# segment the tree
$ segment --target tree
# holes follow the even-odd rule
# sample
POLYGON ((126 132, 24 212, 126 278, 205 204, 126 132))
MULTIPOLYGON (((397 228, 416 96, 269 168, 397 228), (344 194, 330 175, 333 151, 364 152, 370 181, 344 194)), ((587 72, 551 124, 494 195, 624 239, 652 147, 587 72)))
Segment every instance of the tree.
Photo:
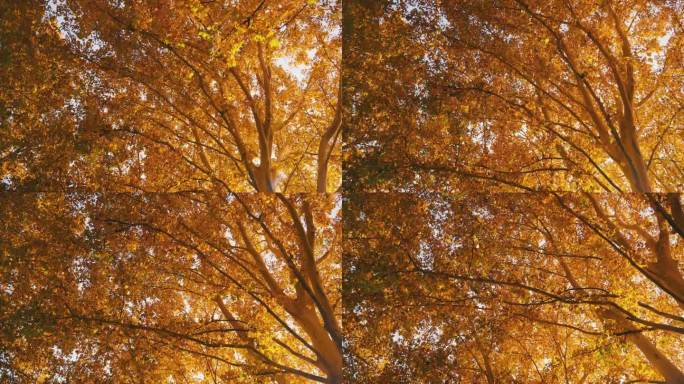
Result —
POLYGON ((32 193, 22 204, 15 196, 9 196, 5 234, 16 232, 3 243, 3 312, 3 376, 19 382, 72 379, 93 383, 102 377, 119 382, 141 383, 202 378, 216 382, 340 382, 342 369, 340 299, 339 199, 333 195, 217 195, 201 192, 181 194, 107 194, 81 195, 60 201, 55 194, 39 197, 32 193), (19 231, 13 225, 26 226, 32 229, 19 231))
POLYGON ((46 15, 54 18, 92 86, 103 87, 94 109, 96 116, 91 128, 105 137, 109 149, 94 159, 117 168, 114 172, 117 177, 107 189, 126 188, 153 191, 175 191, 222 182, 237 191, 333 192, 339 179, 337 146, 341 112, 337 100, 339 34, 334 34, 338 11, 336 2, 289 1, 285 2, 243 1, 232 4, 218 2, 154 3, 70 1, 50 3, 46 15))
POLYGON ((570 383, 684 382, 682 343, 684 302, 682 176, 682 4, 676 1, 452 0, 391 1, 267 0, 204 1, 52 0, 0 4, 0 228, 0 382, 220 383, 379 382, 570 383))
MULTIPOLYGON (((543 286, 556 277, 564 289, 598 295, 604 310, 592 309, 593 321, 604 326, 597 332, 627 339, 645 359, 594 368, 606 378, 618 375, 642 380, 659 375, 669 382, 681 382, 680 355, 663 349, 641 326, 667 333, 676 341, 678 330, 667 328, 681 319, 681 272, 678 244, 682 240, 679 154, 669 151, 681 147, 680 135, 676 134, 681 116, 681 5, 670 2, 534 2, 513 0, 490 2, 431 1, 384 4, 366 17, 367 33, 349 28, 354 50, 349 57, 381 74, 365 84, 358 82, 358 97, 349 103, 360 112, 349 118, 361 127, 351 130, 345 184, 359 191, 419 192, 417 196, 360 195, 350 199, 350 233, 370 234, 345 243, 349 261, 345 288, 353 300, 345 310, 352 320, 349 364, 352 374, 364 379, 400 375, 435 380, 551 382, 561 380, 553 360, 547 374, 532 357, 527 366, 507 363, 511 356, 558 355, 549 344, 536 342, 549 337, 562 351, 584 350, 586 342, 581 335, 558 333, 558 319, 549 324, 549 315, 562 315, 560 323, 577 328, 573 332, 598 331, 580 327, 577 317, 559 310, 544 312, 545 327, 510 320, 510 308, 544 307, 528 302, 531 295, 572 306, 579 304, 543 286), (530 248, 547 258, 533 261, 525 252, 510 251, 510 238, 516 238, 530 215, 546 218, 557 214, 564 219, 548 224, 556 247, 569 255, 607 253, 620 258, 624 269, 575 269, 575 265, 553 256, 534 240, 530 248), (447 208, 453 201, 486 199, 485 195, 462 200, 459 193, 486 190, 497 192, 525 191, 530 195, 514 195, 524 203, 501 208, 501 216, 469 222, 476 209, 466 203, 458 209, 447 208), (625 292, 662 290, 657 302, 627 308, 620 303, 625 292), (443 227, 478 240, 462 251, 445 249, 453 239, 442 237, 443 227), (585 288, 628 281, 624 273, 635 279, 613 298, 585 288), (450 260, 439 272, 420 264, 420 258, 432 254, 450 260), (379 309, 386 305, 420 306, 422 317, 379 309), (583 249, 587 240, 566 229, 577 225, 597 240, 596 249, 583 249), (528 264, 547 272, 549 276, 508 275, 528 264), (367 324, 376 324, 377 344, 354 344, 354 340, 367 340, 367 324), (356 220, 376 210, 383 220, 356 220), (429 358, 449 367, 441 370, 426 364, 429 358), (358 36, 380 36, 373 46, 358 36), (379 281, 369 286, 361 280, 371 276, 379 281), (521 346, 510 343, 517 338, 529 340, 521 346), (426 356, 412 364, 407 356, 426 356), (498 227, 503 216, 509 219, 506 227, 498 227), (376 354, 385 347, 394 354, 376 354), (381 200, 377 206, 363 198, 381 200), (385 205, 400 211, 395 216, 385 205), (502 275, 488 276, 489 269, 502 275), (404 75, 409 81, 394 82, 404 75)), ((597 380, 589 374, 582 378, 582 359, 572 359, 577 369, 567 366, 568 354, 562 352, 565 381, 597 380)), ((511 198, 495 194, 490 198, 498 203, 511 198)), ((545 234, 535 222, 534 233, 545 234)))
MULTIPOLYGON (((650 233, 657 229, 657 219, 637 196, 528 194, 406 195, 369 194, 352 196, 346 210, 344 288, 346 322, 349 341, 348 360, 349 374, 360 382, 372 382, 389 377, 400 377, 399 381, 532 382, 608 382, 657 380, 659 376, 672 383, 682 382, 681 349, 682 320, 677 299, 648 278, 639 267, 656 258, 630 223, 640 220, 650 233), (607 229, 598 215, 577 215, 575 210, 594 203, 610 206, 624 223, 616 232, 607 229), (615 249, 611 241, 622 236, 628 249, 615 249)), ((681 254, 681 241, 673 237, 673 253, 681 254)))
POLYGON ((346 1, 343 12, 343 33, 345 40, 343 55, 343 100, 348 112, 345 116, 344 167, 344 191, 387 190, 413 191, 426 185, 426 179, 416 180, 415 172, 407 167, 407 161, 413 158, 416 152, 425 150, 425 146, 442 139, 435 136, 431 125, 435 120, 431 119, 437 108, 434 97, 428 92, 430 80, 434 75, 432 48, 438 49, 440 36, 420 26, 429 20, 421 7, 414 7, 409 11, 402 7, 400 2, 374 1, 346 1))
POLYGON ((342 368, 340 298, 340 201, 337 195, 250 193, 244 191, 334 191, 340 182, 339 139, 341 109, 338 105, 339 34, 336 30, 337 2, 212 2, 164 3, 51 1, 47 2, 11 2, 0 6, 3 90, 0 94, 0 191, 0 324, 0 382, 103 382, 144 383, 171 382, 340 382, 342 368))
MULTIPOLYGON (((391 94, 396 101, 381 106, 387 119, 378 114, 366 113, 367 126, 389 127, 403 120, 421 138, 382 156, 381 163, 365 162, 354 166, 354 174, 376 172, 380 168, 403 172, 376 188, 449 191, 485 185, 504 190, 548 190, 629 192, 677 192, 681 187, 680 148, 682 41, 681 5, 673 2, 657 3, 647 1, 603 2, 530 2, 513 0, 492 2, 426 1, 417 6, 402 2, 382 10, 383 29, 389 32, 382 41, 408 40, 406 56, 390 47, 378 62, 385 71, 416 74, 415 80, 396 85, 391 94), (417 93, 430 102, 404 116, 403 108, 414 105, 417 93), (398 54, 414 71, 385 57, 398 54)), ((380 134, 363 138, 361 129, 358 137, 364 145, 355 146, 361 159, 390 141, 380 134)), ((393 78, 379 78, 383 89, 391 89, 393 78)), ((358 182, 368 184, 368 178, 358 177, 358 182)), ((378 96, 369 87, 370 98, 378 96)))
POLYGON ((68 184, 81 184, 88 169, 84 167, 83 156, 89 152, 93 138, 82 123, 85 112, 82 106, 75 100, 91 98, 91 94, 80 80, 78 71, 72 58, 65 53, 65 45, 52 25, 43 21, 43 9, 37 1, 7 2, 0 6, 0 57, 0 80, 3 85, 0 97, 0 191, 53 190, 64 190, 68 184))

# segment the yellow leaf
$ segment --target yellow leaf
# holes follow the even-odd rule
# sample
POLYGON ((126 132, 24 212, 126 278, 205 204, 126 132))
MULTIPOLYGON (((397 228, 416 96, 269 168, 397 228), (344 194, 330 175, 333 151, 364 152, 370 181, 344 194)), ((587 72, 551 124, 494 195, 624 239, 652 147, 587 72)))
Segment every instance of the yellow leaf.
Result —
POLYGON ((279 40, 276 38, 274 38, 269 41, 269 46, 274 49, 278 49, 279 48, 281 44, 279 40))
POLYGON ((51 376, 44 372, 40 374, 40 375, 37 379, 36 383, 37 383, 41 384, 46 382, 50 377, 51 376))
POLYGON ((211 40, 211 36, 208 32, 204 31, 200 31, 198 34, 201 38, 207 41, 211 40))
POLYGON ((230 53, 231 57, 235 57, 236 53, 237 54, 244 44, 244 42, 240 41, 232 46, 230 50, 230 53))

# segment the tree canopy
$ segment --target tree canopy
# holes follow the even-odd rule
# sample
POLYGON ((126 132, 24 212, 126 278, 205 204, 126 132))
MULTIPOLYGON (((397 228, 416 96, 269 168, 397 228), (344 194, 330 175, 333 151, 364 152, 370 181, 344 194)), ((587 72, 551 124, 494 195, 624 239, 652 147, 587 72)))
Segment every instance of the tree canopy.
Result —
POLYGON ((5 383, 461 383, 684 383, 684 200, 684 134, 684 2, 676 0, 154 0, 30 0, 0 2, 0 382, 5 383))
POLYGON ((371 82, 355 81, 359 93, 365 95, 350 103, 360 111, 352 117, 363 121, 359 129, 349 129, 349 152, 355 155, 346 167, 350 176, 344 182, 360 190, 431 190, 448 191, 485 186, 505 191, 526 190, 549 190, 623 192, 675 192, 682 188, 681 154, 682 94, 682 5, 678 2, 626 1, 509 1, 461 1, 379 2, 375 13, 358 7, 358 15, 365 14, 367 37, 359 38, 349 62, 371 66, 379 75, 371 82))
POLYGON ((111 382, 122 383, 255 383, 340 382, 342 373, 340 197, 334 194, 340 182, 339 4, 334 1, 302 1, 282 2, 260 1, 216 2, 42 1, 6 2, 0 6, 1 17, 0 170, 0 330, 0 381, 16 383, 111 382))
MULTIPOLYGON (((668 289, 656 271, 664 247, 673 258, 681 258, 681 237, 667 237, 667 245, 653 236, 659 226, 656 214, 636 196, 607 194, 473 194, 457 195, 427 194, 423 195, 381 194, 350 195, 345 212, 344 269, 345 322, 349 346, 347 369, 356 382, 436 382, 529 383, 652 382, 665 378, 669 384, 682 381, 682 302, 678 292, 668 289)), ((678 273, 675 268, 664 273, 678 273)))
POLYGON ((349 1, 343 11, 343 23, 350 37, 342 57, 353 68, 368 68, 373 75, 352 71, 342 74, 349 84, 344 149, 345 224, 343 286, 348 343, 346 373, 357 382, 472 382, 481 383, 684 382, 681 349, 683 281, 681 243, 683 233, 681 151, 683 4, 669 1, 425 1, 349 1))
POLYGON ((3 195, 3 292, 3 333, 1 374, 14 382, 99 382, 100 378, 116 382, 180 382, 187 380, 218 382, 334 382, 339 380, 342 367, 340 301, 340 199, 334 195, 219 195, 208 193, 164 194, 96 194, 85 195, 29 194, 20 197, 3 195))
MULTIPOLYGON (((341 110, 338 104, 340 50, 339 5, 333 1, 290 1, 286 2, 248 1, 229 3, 191 1, 187 2, 63 1, 4 5, 8 44, 3 46, 9 89, 4 96, 9 99, 22 91, 20 99, 38 111, 21 111, 21 105, 5 108, 15 127, 9 139, 35 128, 17 119, 38 119, 38 112, 54 114, 53 120, 70 118, 69 127, 77 126, 79 135, 89 138, 90 145, 80 145, 80 168, 90 170, 94 176, 80 181, 81 187, 123 191, 173 192, 197 188, 212 188, 217 182, 236 192, 335 192, 340 181, 339 144, 341 110)), ((46 128, 38 135, 47 146, 66 136, 64 131, 48 137, 46 128)), ((7 143, 9 154, 26 147, 7 143)), ((44 152, 71 155, 66 148, 44 152)), ((19 178, 18 171, 2 176, 19 178)))

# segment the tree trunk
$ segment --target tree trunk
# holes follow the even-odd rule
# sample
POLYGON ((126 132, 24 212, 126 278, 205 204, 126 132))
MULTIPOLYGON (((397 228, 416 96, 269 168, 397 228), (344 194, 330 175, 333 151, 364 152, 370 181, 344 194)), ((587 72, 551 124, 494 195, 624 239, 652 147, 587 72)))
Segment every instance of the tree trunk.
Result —
POLYGON ((605 319, 614 322, 619 333, 626 333, 625 337, 639 349, 649 362, 652 368, 662 375, 668 384, 684 384, 684 373, 675 365, 644 335, 633 326, 625 316, 613 308, 599 311, 599 315, 605 319))
POLYGON ((341 127, 341 119, 342 115, 341 108, 341 82, 339 83, 338 96, 333 120, 322 136, 319 145, 317 156, 317 193, 326 193, 326 189, 329 159, 341 127))
POLYGON ((323 326, 321 325, 321 321, 313 307, 312 303, 308 303, 303 306, 301 302, 297 303, 293 302, 289 305, 285 305, 285 309, 295 319, 297 323, 309 337, 313 346, 322 360, 321 362, 324 367, 324 370, 330 383, 341 383, 343 362, 342 353, 323 326))
MULTIPOLYGON (((647 337, 637 330, 630 321, 626 319, 625 315, 614 308, 596 310, 596 314, 609 326, 613 325, 615 333, 625 334, 628 341, 632 342, 642 353, 650 363, 651 367, 663 376, 666 380, 668 384, 684 384, 684 373, 667 358, 647 337)), ((563 260, 559 258, 560 264, 573 288, 580 288, 580 285, 574 277, 571 270, 563 260)))
POLYGON ((274 192, 274 188, 273 181, 271 175, 270 162, 260 164, 258 167, 253 168, 254 181, 256 185, 256 190, 259 192, 266 192, 270 193, 274 192))

